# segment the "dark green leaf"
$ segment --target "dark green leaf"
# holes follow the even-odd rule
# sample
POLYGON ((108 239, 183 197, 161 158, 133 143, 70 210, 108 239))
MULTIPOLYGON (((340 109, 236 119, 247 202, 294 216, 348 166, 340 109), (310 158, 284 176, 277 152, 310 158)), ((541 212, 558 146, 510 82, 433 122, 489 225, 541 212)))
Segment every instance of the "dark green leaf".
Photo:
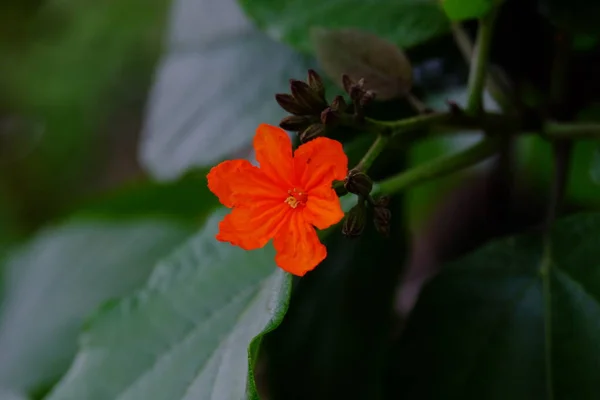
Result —
POLYGON ((494 5, 494 0, 441 0, 443 8, 449 18, 456 21, 479 18, 484 16, 491 10, 494 5))
POLYGON ((359 238, 349 239, 342 236, 339 224, 325 240, 328 250, 328 258, 316 269, 298 281, 295 287, 289 311, 280 327, 266 338, 266 370, 269 377, 271 398, 288 400, 377 399, 382 390, 384 361, 387 341, 395 327, 392 316, 395 288, 406 259, 406 249, 407 242, 404 229, 401 198, 394 198, 392 204, 391 238, 385 239, 378 235, 370 218, 363 234, 359 238))
POLYGON ((436 1, 423 1, 413 0, 377 1, 335 0, 326 1, 316 0, 238 0, 250 16, 255 20, 259 27, 276 39, 288 43, 304 52, 312 52, 315 48, 310 44, 309 31, 314 27, 331 29, 346 28, 357 28, 366 30, 389 40, 402 48, 408 48, 422 43, 447 31, 448 27, 447 18, 436 1))
POLYGON ((600 185, 600 144, 596 146, 592 161, 592 163, 590 171, 591 177, 593 182, 599 185, 600 185))
POLYGON ((545 16, 558 27, 569 32, 584 34, 600 34, 600 24, 598 24, 598 19, 600 15, 600 2, 596 1, 582 0, 539 0, 540 9, 545 16))
MULTIPOLYGON (((217 212, 207 223, 205 228, 171 256, 159 263, 144 289, 100 312, 90 323, 81 340, 81 348, 69 372, 48 397, 52 400, 71 399, 75 400, 116 399, 243 399, 246 392, 248 365, 254 363, 260 338, 252 340, 264 330, 274 328, 282 318, 287 308, 291 279, 289 275, 275 269, 273 259, 274 253, 271 247, 249 252, 215 240, 214 235, 225 212, 217 212)), ((255 397, 250 383, 250 395, 255 397)))
POLYGON ((550 398, 550 390, 556 399, 595 399, 599 396, 596 367, 600 356, 600 268, 600 214, 588 214, 571 217, 558 222, 552 232, 549 252, 539 234, 524 235, 495 242, 450 265, 424 289, 410 319, 398 350, 394 355, 399 365, 395 377, 405 396, 411 398, 521 399, 550 398))
POLYGON ((277 124, 285 114, 275 101, 274 94, 288 91, 288 78, 305 78, 310 61, 288 48, 273 41, 257 30, 247 19, 233 0, 177 0, 174 5, 168 52, 161 64, 153 90, 140 150, 141 162, 158 179, 173 179, 193 166, 209 166, 227 157, 248 157, 251 153, 250 145, 257 126, 261 123, 277 124))

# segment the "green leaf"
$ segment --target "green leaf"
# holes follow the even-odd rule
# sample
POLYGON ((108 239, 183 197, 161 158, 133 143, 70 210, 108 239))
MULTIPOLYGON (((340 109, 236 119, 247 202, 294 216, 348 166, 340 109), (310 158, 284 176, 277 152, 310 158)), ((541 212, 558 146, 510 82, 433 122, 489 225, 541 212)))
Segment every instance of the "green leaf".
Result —
POLYGON ((405 49, 422 43, 446 32, 449 26, 446 17, 436 1, 408 0, 384 1, 331 0, 326 2, 319 0, 238 0, 248 15, 255 20, 258 26, 276 39, 290 44, 301 51, 310 53, 314 50, 309 37, 310 30, 315 27, 331 29, 348 28, 358 28, 366 30, 391 41, 400 47, 405 49))
POLYGON ((394 358, 403 361, 394 374, 407 397, 418 393, 418 398, 519 399, 535 398, 578 399, 594 399, 599 397, 596 366, 600 355, 600 245, 600 214, 582 214, 558 222, 552 231, 549 251, 539 234, 523 235, 494 242, 447 266, 424 290, 410 318, 400 346, 394 358))
POLYGON ((81 209, 59 224, 45 229, 30 240, 4 255, 0 248, 0 270, 6 276, 0 276, 2 300, 0 312, 0 387, 19 392, 46 389, 65 372, 76 352, 76 339, 85 317, 106 300, 127 295, 145 283, 156 262, 191 235, 193 231, 215 207, 214 197, 207 188, 204 172, 167 184, 141 182, 105 195, 81 209))
POLYGON ((597 144, 594 153, 591 167, 590 172, 592 181, 597 184, 600 185, 600 143, 598 146, 597 144))
POLYGON ((494 0, 441 0, 443 8, 447 16, 452 20, 456 21, 479 18, 484 16, 491 10, 494 5, 494 0))
MULTIPOLYGON (((162 399, 243 399, 246 392, 248 365, 254 363, 261 338, 252 339, 265 330, 274 328, 281 320, 287 308, 291 277, 274 267, 272 247, 248 252, 214 240, 214 235, 224 214, 223 209, 211 217, 205 228, 169 257, 158 264, 144 289, 98 314, 91 322, 81 338, 81 348, 70 370, 49 396, 50 400, 73 399, 143 399, 147 400, 162 399)), ((250 398, 256 398, 250 379, 249 388, 250 398)))
POLYGON ((187 225, 162 219, 152 219, 116 222, 74 219, 52 228, 48 228, 39 233, 30 241, 10 253, 2 267, 5 271, 3 300, 0 321, 0 386, 17 391, 29 390, 57 379, 67 368, 76 352, 76 338, 85 316, 108 299, 125 295, 142 285, 149 275, 155 262, 167 254, 191 233, 187 225))
POLYGON ((212 165, 228 157, 247 157, 251 155, 251 143, 257 126, 261 123, 277 124, 286 114, 274 100, 275 93, 289 92, 288 81, 291 77, 302 78, 314 63, 290 49, 273 41, 254 27, 243 14, 234 0, 176 0, 174 4, 174 11, 166 55, 162 62, 154 85, 139 154, 144 167, 155 177, 161 179, 173 179, 191 167, 212 165))

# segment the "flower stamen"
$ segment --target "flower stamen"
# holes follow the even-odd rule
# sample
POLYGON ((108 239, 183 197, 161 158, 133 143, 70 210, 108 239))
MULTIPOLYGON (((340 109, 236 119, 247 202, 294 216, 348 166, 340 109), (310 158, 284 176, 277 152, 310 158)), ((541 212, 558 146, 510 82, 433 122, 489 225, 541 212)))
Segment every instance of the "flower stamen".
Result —
POLYGON ((286 203, 292 208, 296 208, 299 206, 303 206, 306 204, 308 197, 306 193, 296 188, 288 190, 288 197, 283 201, 286 203))

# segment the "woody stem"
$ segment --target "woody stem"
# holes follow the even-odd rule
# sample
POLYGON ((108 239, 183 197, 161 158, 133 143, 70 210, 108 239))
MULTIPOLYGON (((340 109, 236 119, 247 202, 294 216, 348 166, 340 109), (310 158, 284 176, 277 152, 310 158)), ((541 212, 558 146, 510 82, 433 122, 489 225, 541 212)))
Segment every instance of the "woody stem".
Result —
POLYGON ((450 174, 468 167, 475 165, 491 156, 497 152, 501 141, 499 136, 491 136, 484 139, 473 146, 453 155, 437 159, 425 164, 416 167, 392 177, 379 182, 374 189, 375 194, 391 194, 403 191, 421 183, 446 175, 450 174))

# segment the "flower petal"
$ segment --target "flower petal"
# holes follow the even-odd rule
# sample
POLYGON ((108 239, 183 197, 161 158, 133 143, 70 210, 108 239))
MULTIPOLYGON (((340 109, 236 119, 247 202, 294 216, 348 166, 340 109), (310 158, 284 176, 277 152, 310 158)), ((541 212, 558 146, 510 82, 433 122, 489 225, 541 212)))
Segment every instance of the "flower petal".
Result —
POLYGON ((277 252, 275 259, 277 265, 281 268, 288 272, 298 276, 303 276, 307 272, 315 268, 319 263, 325 259, 327 253, 324 245, 320 242, 318 237, 314 228, 304 220, 302 213, 298 212, 292 212, 289 216, 286 222, 275 236, 274 241, 274 246, 277 252))
POLYGON ((207 176, 209 189, 218 197, 220 202, 225 206, 229 208, 236 206, 249 205, 261 199, 285 199, 287 195, 287 191, 272 183, 264 173, 258 168, 254 166, 247 160, 231 160, 223 162, 212 168, 207 176))
POLYGON ((348 160, 341 143, 328 138, 320 137, 302 145, 294 152, 294 165, 296 178, 304 190, 309 191, 317 186, 324 184, 331 186, 332 180, 343 180, 347 174, 347 170, 348 160))
POLYGON ((301 211, 303 212, 305 221, 315 226, 319 229, 325 229, 338 222, 344 217, 344 213, 341 207, 340 201, 335 191, 328 183, 311 190, 308 194, 308 200, 305 208, 301 211))
POLYGON ((219 232, 216 236, 217 240, 230 243, 246 250, 251 250, 263 247, 270 239, 274 237, 288 218, 286 214, 292 213, 292 209, 286 204, 281 202, 264 201, 251 207, 235 207, 230 214, 226 215, 219 225, 219 232))
POLYGON ((288 135, 283 129, 273 126, 265 124, 261 124, 257 129, 253 144, 256 154, 256 159, 260 164, 260 168, 272 181, 288 190, 293 187, 293 169, 292 146, 291 141, 288 135))

